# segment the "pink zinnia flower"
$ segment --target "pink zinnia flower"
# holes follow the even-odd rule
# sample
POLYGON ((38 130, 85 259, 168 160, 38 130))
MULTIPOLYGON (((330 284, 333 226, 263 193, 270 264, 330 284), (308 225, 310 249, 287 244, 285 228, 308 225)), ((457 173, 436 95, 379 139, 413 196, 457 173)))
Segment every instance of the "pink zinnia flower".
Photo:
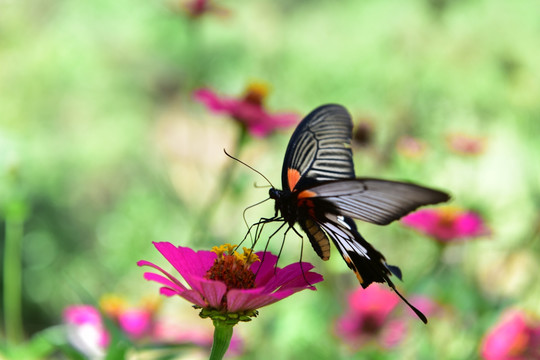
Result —
POLYGON ((516 311, 509 311, 503 315, 499 322, 486 334, 481 346, 481 353, 484 360, 513 360, 540 359, 540 321, 533 321, 522 312, 516 311))
MULTIPOLYGON (((350 294, 348 298, 349 310, 336 322, 336 334, 355 350, 368 343, 374 343, 386 348, 391 348, 399 344, 405 337, 408 331, 409 325, 408 321, 409 317, 396 311, 399 300, 392 291, 378 284, 372 284, 367 289, 359 288, 350 294)), ((430 299, 424 296, 413 296, 411 301, 417 308, 428 316, 433 314, 439 306, 430 299)))
POLYGON ((132 340, 139 340, 151 336, 155 323, 155 317, 158 307, 158 301, 151 301, 147 299, 137 306, 130 305, 121 297, 114 295, 105 295, 100 301, 100 306, 106 315, 115 321, 123 332, 132 340))
POLYGON ((360 288, 349 295, 348 300, 349 308, 345 315, 339 319, 336 324, 336 332, 339 337, 354 348, 358 348, 367 342, 374 341, 389 347, 400 342, 404 334, 400 325, 392 322, 390 315, 399 302, 399 299, 390 291, 376 284, 373 284, 365 289, 360 288))
POLYGON ((485 149, 486 142, 484 138, 465 134, 461 133, 455 133, 449 134, 446 138, 447 144, 450 149, 451 150, 461 155, 477 155, 483 152, 485 149))
POLYGON ((66 308, 63 313, 64 322, 66 326, 68 341, 79 351, 91 359, 98 359, 105 357, 105 351, 109 343, 109 336, 103 324, 100 312, 95 308, 89 305, 74 305, 66 308))
POLYGON ((263 103, 267 90, 265 86, 261 84, 251 84, 248 88, 244 96, 238 99, 237 98, 221 97, 209 89, 201 89, 195 92, 194 96, 197 101, 201 102, 211 111, 215 113, 228 115, 244 126, 250 134, 260 137, 267 136, 275 130, 281 128, 286 128, 296 124, 299 119, 297 115, 292 113, 286 113, 270 114, 264 108, 263 103))
POLYGON ((406 216, 401 220, 403 224, 416 229, 420 231, 442 243, 446 243, 457 240, 462 240, 468 238, 488 235, 490 231, 480 216, 472 211, 465 211, 452 207, 440 207, 436 208, 419 210, 406 216))
POLYGON ((223 245, 219 247, 214 247, 212 251, 195 251, 186 247, 176 246, 167 242, 153 242, 156 248, 178 272, 188 286, 185 285, 177 278, 153 263, 143 260, 138 262, 138 266, 151 266, 162 274, 150 272, 144 274, 145 279, 157 282, 162 285, 160 293, 167 296, 177 295, 202 308, 201 317, 212 317, 216 315, 238 321, 249 321, 251 316, 256 316, 258 308, 274 303, 302 290, 307 289, 315 290, 313 285, 323 280, 322 275, 309 271, 314 267, 308 263, 294 263, 282 268, 276 267, 277 256, 269 253, 252 253, 250 249, 244 248, 243 256, 234 251, 235 245, 223 245), (264 260, 259 262, 259 257, 264 260))

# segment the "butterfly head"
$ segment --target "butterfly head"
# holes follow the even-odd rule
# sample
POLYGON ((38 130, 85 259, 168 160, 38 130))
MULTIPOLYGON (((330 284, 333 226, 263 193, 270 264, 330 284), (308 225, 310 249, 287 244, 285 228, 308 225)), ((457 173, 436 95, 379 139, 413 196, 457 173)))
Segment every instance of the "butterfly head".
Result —
POLYGON ((269 191, 269 195, 271 199, 278 200, 281 196, 282 191, 272 187, 269 191))

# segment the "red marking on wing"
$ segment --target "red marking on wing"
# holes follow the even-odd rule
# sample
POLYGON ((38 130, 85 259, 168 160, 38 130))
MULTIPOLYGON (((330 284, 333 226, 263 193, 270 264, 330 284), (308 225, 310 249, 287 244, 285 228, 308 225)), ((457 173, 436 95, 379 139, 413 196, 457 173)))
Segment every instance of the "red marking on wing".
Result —
POLYGON ((300 199, 304 199, 314 197, 318 195, 316 192, 308 190, 304 190, 299 193, 297 198, 300 199))
POLYGON ((311 217, 316 218, 315 211, 315 206, 314 201, 310 199, 318 194, 314 192, 309 190, 304 190, 299 193, 297 197, 298 201, 297 206, 300 207, 304 207, 308 208, 308 212, 311 217))

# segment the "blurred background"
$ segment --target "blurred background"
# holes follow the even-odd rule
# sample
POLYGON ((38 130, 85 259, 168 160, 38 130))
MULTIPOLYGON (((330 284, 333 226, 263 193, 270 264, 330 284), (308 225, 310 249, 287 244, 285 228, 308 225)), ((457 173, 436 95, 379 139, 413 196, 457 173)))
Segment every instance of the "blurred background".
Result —
MULTIPOLYGON (((384 228, 359 222, 359 230, 389 261, 402 269, 405 282, 394 281, 405 295, 428 297, 437 307, 427 327, 398 304, 395 316, 406 322, 407 331, 395 345, 383 345, 378 339, 382 331, 372 331, 356 344, 347 343, 336 329, 337 320, 347 312, 349 294, 358 288, 357 280, 334 250, 331 260, 323 263, 305 242, 303 258, 325 277, 316 292, 306 291, 261 310, 258 319, 234 327, 244 346, 237 358, 268 358, 479 359, 482 339, 508 308, 540 315, 539 255, 540 217, 540 22, 538 1, 467 0, 287 1, 230 1, 196 2, 184 1, 82 1, 0 0, 0 186, 2 270, 2 316, 0 358, 62 321, 63 308, 114 293, 133 303, 158 293, 158 285, 145 281, 136 261, 143 259, 167 266, 151 242, 162 241, 205 250, 223 243, 239 243, 246 233, 242 210, 268 197, 268 185, 259 175, 223 155, 226 149, 267 176, 280 189, 281 164, 294 125, 263 137, 251 135, 241 123, 224 114, 216 114, 194 99, 194 91, 205 87, 225 97, 242 99, 251 83, 265 83, 269 92, 263 103, 269 112, 294 112, 299 120, 318 105, 337 102, 348 108, 355 124, 354 157, 357 175, 411 181, 450 192, 452 207, 479 214, 490 234, 457 241, 441 241, 396 222, 384 228), (17 293, 17 278, 21 278, 20 322, 17 297, 6 300, 7 288, 17 293)), ((187 326, 212 325, 180 298, 163 298, 158 316, 177 317, 187 326)), ((301 239, 289 232, 279 266, 299 261, 301 239)), ((270 201, 246 212, 248 224, 274 214, 270 201)), ((54 347, 25 354, 30 358, 69 358, 54 347)), ((269 250, 278 253, 283 236, 277 235, 270 243, 269 250)))

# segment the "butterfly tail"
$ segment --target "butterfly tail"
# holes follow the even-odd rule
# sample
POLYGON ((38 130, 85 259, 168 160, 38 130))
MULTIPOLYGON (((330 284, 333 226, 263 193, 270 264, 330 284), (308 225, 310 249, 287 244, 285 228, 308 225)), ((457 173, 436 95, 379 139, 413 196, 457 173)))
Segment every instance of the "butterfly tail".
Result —
POLYGON ((402 274, 400 269, 396 266, 388 265, 383 255, 379 252, 360 235, 352 219, 345 218, 345 223, 350 226, 350 230, 354 237, 355 243, 349 242, 349 244, 341 244, 339 238, 333 238, 335 245, 346 262, 350 269, 354 271, 362 287, 367 288, 371 283, 375 282, 382 283, 386 282, 417 316, 422 322, 427 323, 427 319, 425 315, 408 301, 396 288, 394 284, 389 278, 392 274, 402 280, 402 274))

